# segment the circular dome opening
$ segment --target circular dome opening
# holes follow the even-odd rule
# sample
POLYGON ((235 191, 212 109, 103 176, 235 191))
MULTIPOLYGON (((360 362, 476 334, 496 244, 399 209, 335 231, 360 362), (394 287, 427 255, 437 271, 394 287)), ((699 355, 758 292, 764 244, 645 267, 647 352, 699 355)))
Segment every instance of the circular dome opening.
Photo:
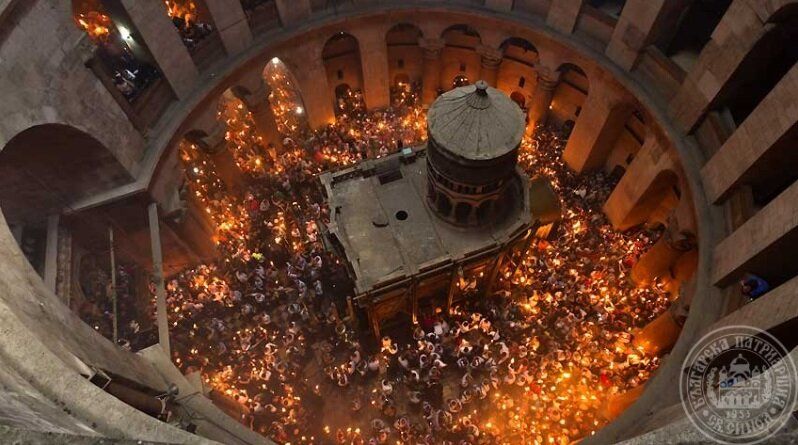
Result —
POLYGON ((396 212, 395 216, 397 220, 403 221, 407 219, 408 218, 408 214, 406 211, 402 210, 396 212))

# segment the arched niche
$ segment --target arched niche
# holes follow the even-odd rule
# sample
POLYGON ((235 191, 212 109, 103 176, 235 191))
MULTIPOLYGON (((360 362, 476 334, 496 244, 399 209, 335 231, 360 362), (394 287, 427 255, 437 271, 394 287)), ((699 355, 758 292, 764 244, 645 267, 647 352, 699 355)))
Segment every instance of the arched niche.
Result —
POLYGON ((556 123, 561 124, 569 120, 573 121, 577 121, 589 93, 589 79, 583 68, 571 63, 565 63, 558 67, 559 82, 554 92, 550 110, 550 116, 556 123))
POLYGON ((477 30, 468 25, 459 24, 448 27, 441 35, 445 45, 441 52, 441 77, 444 81, 442 86, 447 89, 451 89, 453 84, 445 79, 454 79, 459 76, 463 76, 473 82, 480 77, 481 57, 475 49, 482 43, 480 35, 477 30))
POLYGON ((45 124, 28 128, 12 138, 0 152, 0 207, 10 224, 37 222, 55 212, 59 212, 78 200, 129 182, 133 179, 129 173, 106 147, 90 135, 72 126, 60 124, 45 124))
POLYGON ((305 100, 298 82, 290 67, 277 57, 273 57, 265 66, 262 74, 264 81, 270 89, 269 103, 275 116, 280 134, 287 136, 293 136, 304 133, 309 129, 309 125, 305 100))
POLYGON ((500 46, 503 56, 502 62, 499 67, 497 79, 497 87, 509 94, 516 91, 522 93, 525 102, 534 95, 536 84, 537 72, 535 67, 539 62, 539 54, 537 48, 528 40, 518 37, 512 37, 505 40, 500 46))
MULTIPOLYGON (((339 32, 328 39, 325 44, 322 51, 322 58, 328 78, 328 83, 332 88, 336 88, 342 84, 348 85, 353 92, 363 90, 363 77, 359 43, 356 37, 345 32, 339 32)), ((334 92, 333 97, 340 98, 334 92)))
POLYGON ((423 72, 423 50, 419 45, 419 39, 423 38, 423 33, 416 25, 407 23, 400 23, 393 26, 386 34, 386 42, 388 55, 389 73, 389 78, 393 80, 392 87, 398 87, 396 80, 399 78, 406 79, 408 84, 420 84, 423 72))

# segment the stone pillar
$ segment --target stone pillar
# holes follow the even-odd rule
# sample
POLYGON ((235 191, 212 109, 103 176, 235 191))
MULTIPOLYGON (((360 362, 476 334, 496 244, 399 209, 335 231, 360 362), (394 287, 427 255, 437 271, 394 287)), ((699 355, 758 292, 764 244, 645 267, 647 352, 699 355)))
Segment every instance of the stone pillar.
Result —
POLYGON ((560 72, 543 67, 538 70, 536 89, 531 101, 528 112, 528 120, 527 133, 531 134, 538 125, 545 124, 547 120, 549 111, 556 87, 559 83, 559 78, 560 72))
POLYGON ((766 24, 754 8, 756 3, 745 1, 733 1, 717 26, 710 42, 705 45, 698 58, 669 105, 669 113, 675 122, 683 131, 688 133, 692 131, 730 80, 737 69, 756 44, 773 25, 771 22, 766 24))
POLYGON ((211 129, 211 134, 200 137, 196 137, 189 136, 186 138, 190 143, 194 144, 209 155, 219 176, 230 190, 235 190, 243 187, 243 175, 227 145, 225 137, 226 131, 223 124, 219 123, 211 129))
POLYGON ((511 12, 513 4, 513 0, 485 0, 485 6, 489 9, 506 12, 511 12))
POLYGON ((606 160, 632 111, 631 107, 625 106, 619 94, 613 91, 596 87, 590 91, 563 153, 563 159, 570 168, 578 174, 601 168, 606 160))
POLYGON ((385 34, 380 28, 375 27, 365 29, 357 35, 359 43, 363 81, 364 95, 365 102, 368 109, 374 109, 387 108, 390 104, 390 91, 389 66, 385 34))
POLYGON ((240 53, 249 46, 253 38, 244 12, 240 2, 224 0, 204 0, 208 9, 228 55, 232 56, 240 53))
POLYGON ((670 215, 668 226, 657 242, 642 254, 631 270, 630 277, 637 286, 646 286, 658 278, 670 275, 673 267, 682 255, 696 247, 695 235, 691 233, 680 230, 673 215, 670 215))
POLYGON ((72 261, 72 237, 70 231, 65 228, 59 229, 57 269, 56 286, 56 293, 68 307, 71 295, 72 261))
POLYGON ((617 417, 636 401, 642 394, 646 384, 641 384, 624 392, 615 393, 608 396, 602 406, 600 412, 606 421, 611 421, 617 417))
POLYGON ((58 261, 58 237, 60 216, 57 214, 48 216, 47 223, 46 243, 43 281, 48 289, 55 292, 57 273, 58 261))
POLYGON ((584 0, 558 0, 551 3, 546 20, 547 25, 564 34, 571 34, 573 31, 583 4, 584 0))
POLYGON ((496 87, 498 75, 498 70, 503 58, 503 53, 501 50, 482 45, 480 45, 477 50, 481 57, 480 79, 485 81, 489 86, 496 87))
POLYGON ((159 220, 157 203, 151 203, 148 207, 148 218, 150 235, 153 271, 152 276, 156 291, 156 318, 159 337, 159 343, 169 357, 171 357, 170 341, 169 334, 169 324, 167 314, 166 293, 163 270, 163 261, 159 220))
POLYGON ((269 95, 272 93, 270 87, 260 78, 256 85, 254 91, 250 91, 243 88, 233 88, 232 91, 235 96, 243 102, 252 116, 258 135, 262 138, 263 146, 267 147, 270 143, 277 147, 282 147, 282 139, 278 130, 276 119, 269 101, 269 95))
POLYGON ((762 100, 746 119, 702 168, 701 174, 707 198, 716 205, 737 187, 746 182, 744 178, 751 177, 754 172, 759 176, 771 174, 784 174, 783 170, 770 167, 765 168, 767 161, 763 161, 767 156, 794 149, 786 145, 791 143, 789 133, 794 132, 798 118, 798 86, 798 65, 794 65, 782 78, 769 94, 762 100))
MULTIPOLYGON (((624 230, 645 222, 646 218, 657 204, 656 197, 662 196, 677 178, 675 178, 677 167, 667 149, 667 144, 655 135, 650 135, 605 203, 603 207, 604 212, 616 230, 624 230)), ((689 193, 685 189, 682 193, 689 193)))
POLYGON ((165 4, 159 1, 121 0, 121 4, 140 37, 146 45, 167 82, 168 82, 178 99, 186 98, 193 90, 198 79, 199 73, 186 47, 183 43, 174 25, 168 17, 165 4))
POLYGON ((423 38, 419 40, 419 45, 423 50, 424 62, 422 84, 422 103, 427 106, 431 104, 437 97, 437 93, 440 86, 440 79, 442 66, 441 57, 441 52, 445 45, 444 39, 425 39, 423 38))
POLYGON ((289 26, 301 21, 310 16, 312 12, 310 0, 276 0, 276 4, 280 20, 283 26, 289 26))
POLYGON ((216 246, 214 239, 215 232, 213 223, 210 217, 196 197, 192 195, 186 201, 182 202, 184 207, 180 218, 174 221, 173 228, 175 235, 181 239, 191 254, 202 261, 206 261, 213 258, 217 255, 216 246))
POLYGON ((794 267, 794 240, 798 230, 798 213, 795 208, 798 201, 798 182, 795 182, 771 201, 735 231, 718 244, 714 251, 713 257, 712 282, 717 285, 726 285, 746 272, 751 272, 752 267, 763 268, 774 273, 794 267))
POLYGON ((673 32, 679 19, 680 15, 692 0, 627 0, 614 30, 609 44, 605 53, 617 64, 625 69, 630 70, 634 68, 643 49, 654 42, 663 31, 673 32))
POLYGON ((312 129, 316 129, 335 122, 334 103, 334 97, 327 80, 327 73, 319 52, 316 57, 312 57, 310 60, 296 61, 292 70, 295 76, 299 86, 305 106, 309 124, 312 129))
POLYGON ((681 331, 682 327, 673 312, 679 304, 675 302, 669 309, 640 329, 636 329, 633 333, 633 345, 641 348, 650 356, 660 355, 660 353, 670 350, 678 338, 681 331))

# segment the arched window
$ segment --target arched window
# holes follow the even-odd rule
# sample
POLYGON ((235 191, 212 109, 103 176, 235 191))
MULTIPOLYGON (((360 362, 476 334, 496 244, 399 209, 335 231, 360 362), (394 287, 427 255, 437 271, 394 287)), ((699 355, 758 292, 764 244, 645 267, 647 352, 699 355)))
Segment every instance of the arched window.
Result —
POLYGON ((522 93, 518 91, 515 91, 511 93, 510 97, 521 109, 525 109, 525 105, 526 99, 523 93, 522 93))
POLYGON ((437 208, 439 213, 447 218, 450 214, 452 209, 452 204, 449 198, 443 193, 439 193, 437 199, 437 208))
POLYGON ((467 76, 460 74, 462 75, 458 75, 453 79, 452 84, 452 88, 456 88, 468 85, 470 84, 469 80, 467 76))
POLYGON ((560 80, 553 94, 551 117, 558 123, 574 120, 578 117, 589 93, 589 80, 585 72, 579 67, 570 63, 562 64, 558 69, 560 76, 560 80))
POLYGON ((494 200, 489 200, 482 203, 477 209, 476 215, 479 223, 482 224, 488 221, 493 209, 494 205, 494 200))
POLYGON ((455 210, 455 218, 458 223, 464 224, 468 222, 472 209, 472 207, 469 203, 461 202, 456 205, 455 210))
POLYGON ((525 65, 531 68, 535 66, 539 61, 539 54, 537 49, 532 43, 525 39, 517 37, 511 37, 503 42, 500 46, 505 60, 508 60, 525 65))
POLYGON ((329 85, 338 85, 335 90, 336 104, 335 110, 337 114, 344 113, 359 113, 366 110, 362 93, 363 83, 362 67, 358 40, 353 36, 344 32, 339 32, 333 36, 326 42, 322 51, 322 58, 327 73, 329 85), (349 92, 345 95, 341 94, 342 85, 346 85, 349 92))
POLYGON ((419 41, 423 36, 422 32, 415 24, 401 23, 394 26, 387 32, 385 37, 387 48, 389 75, 393 82, 390 92, 391 96, 391 102, 392 106, 414 105, 421 95, 422 79, 424 62, 423 57, 424 51, 419 45, 419 41))

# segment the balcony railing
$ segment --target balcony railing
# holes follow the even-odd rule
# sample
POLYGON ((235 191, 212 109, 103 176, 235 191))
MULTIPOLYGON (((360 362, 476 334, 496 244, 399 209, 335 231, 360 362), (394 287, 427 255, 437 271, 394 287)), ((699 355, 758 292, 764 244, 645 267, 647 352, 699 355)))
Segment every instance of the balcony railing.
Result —
POLYGON ((177 99, 168 84, 157 71, 142 77, 141 82, 137 84, 122 78, 122 74, 112 69, 97 53, 85 64, 91 69, 106 88, 136 128, 141 131, 145 131, 157 122, 171 102, 177 99))

